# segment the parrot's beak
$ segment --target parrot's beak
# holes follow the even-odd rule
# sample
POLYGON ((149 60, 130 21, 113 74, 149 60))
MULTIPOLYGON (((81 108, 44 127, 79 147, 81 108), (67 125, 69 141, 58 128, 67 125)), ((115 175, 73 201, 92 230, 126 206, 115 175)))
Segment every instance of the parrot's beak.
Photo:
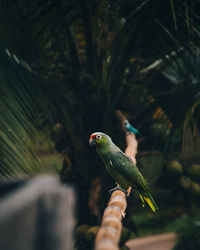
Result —
POLYGON ((94 139, 90 139, 89 142, 90 147, 92 148, 96 148, 96 144, 97 144, 95 140, 94 139))

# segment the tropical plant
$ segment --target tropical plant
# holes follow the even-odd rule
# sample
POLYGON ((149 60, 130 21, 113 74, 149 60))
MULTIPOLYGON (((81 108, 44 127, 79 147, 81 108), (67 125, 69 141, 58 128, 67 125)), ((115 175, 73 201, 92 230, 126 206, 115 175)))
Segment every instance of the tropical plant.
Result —
MULTIPOLYGON (((198 68, 199 60, 199 16, 198 12, 200 1, 163 0, 165 1, 141 0, 114 1, 110 0, 100 1, 83 0, 65 1, 43 1, 35 0, 31 2, 21 1, 0 2, 1 19, 0 30, 3 45, 4 57, 6 47, 14 59, 15 66, 9 68, 1 68, 2 75, 9 75, 7 82, 1 81, 1 88, 9 95, 10 90, 15 92, 12 96, 12 101, 6 102, 7 98, 1 100, 1 112, 6 114, 6 109, 14 110, 12 103, 16 103, 15 110, 2 120, 6 122, 2 127, 4 131, 3 143, 6 147, 1 147, 1 154, 9 158, 9 151, 12 156, 12 162, 1 162, 3 175, 16 175, 14 165, 23 166, 24 172, 31 173, 28 168, 38 165, 20 162, 16 157, 21 157, 21 151, 27 152, 17 145, 18 153, 14 154, 7 138, 6 127, 12 127, 13 134, 9 137, 13 144, 18 135, 21 139, 24 132, 30 137, 37 131, 39 122, 38 113, 44 115, 48 125, 59 123, 59 131, 53 131, 52 137, 59 152, 64 153, 65 161, 61 177, 62 181, 75 182, 78 188, 82 212, 86 214, 90 193, 98 195, 107 183, 105 179, 105 173, 99 168, 100 164, 95 155, 90 152, 88 146, 88 140, 89 134, 97 130, 102 130, 109 133, 123 145, 122 139, 122 133, 116 123, 114 111, 118 108, 123 110, 148 139, 140 145, 145 149, 157 148, 162 151, 190 149, 195 137, 199 136, 199 72, 198 68), (16 59, 14 54, 31 69, 29 76, 32 80, 24 78, 27 72, 22 62, 21 68, 17 66, 16 59), (18 132, 18 120, 22 131, 18 132), (9 116, 14 112, 13 121, 9 116)), ((93 201, 91 208, 96 215, 98 214, 93 201)), ((24 142, 20 142, 27 151, 31 152, 24 142)), ((81 218, 87 221, 90 213, 81 218)), ((27 156, 27 160, 34 159, 27 156)))

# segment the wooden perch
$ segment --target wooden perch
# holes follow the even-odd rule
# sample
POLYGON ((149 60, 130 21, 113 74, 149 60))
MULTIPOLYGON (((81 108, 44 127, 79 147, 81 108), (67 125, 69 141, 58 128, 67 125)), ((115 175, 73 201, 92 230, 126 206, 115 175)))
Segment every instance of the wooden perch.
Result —
MULTIPOLYGON (((125 192, 118 190, 113 192, 106 208, 103 215, 102 220, 101 226, 96 236, 95 243, 95 250, 115 250, 119 249, 118 246, 121 234, 122 226, 122 218, 125 217, 125 212, 127 205, 125 192)), ((128 134, 124 128, 124 121, 128 119, 123 115, 121 111, 117 110, 116 115, 120 122, 123 130, 126 134, 126 142, 127 146, 125 150, 125 154, 127 154, 132 160, 135 165, 136 161, 137 148, 138 144, 136 139, 135 134, 128 134)), ((127 191, 130 193, 131 188, 127 191)))
POLYGON ((135 165, 136 165, 136 158, 138 143, 136 139, 136 138, 135 134, 131 133, 131 134, 127 132, 125 128, 124 127, 124 123, 126 119, 127 121, 127 118, 122 114, 123 113, 119 110, 116 111, 116 116, 119 120, 121 124, 122 130, 125 132, 126 136, 126 142, 127 146, 125 150, 125 154, 129 156, 132 160, 135 165))

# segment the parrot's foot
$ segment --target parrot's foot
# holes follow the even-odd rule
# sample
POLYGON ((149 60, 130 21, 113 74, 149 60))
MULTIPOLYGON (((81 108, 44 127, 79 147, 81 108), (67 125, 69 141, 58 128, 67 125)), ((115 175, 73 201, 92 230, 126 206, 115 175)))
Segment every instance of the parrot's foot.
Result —
POLYGON ((109 193, 111 193, 117 190, 123 191, 125 194, 127 198, 128 196, 128 192, 124 189, 119 186, 117 186, 109 190, 109 193))

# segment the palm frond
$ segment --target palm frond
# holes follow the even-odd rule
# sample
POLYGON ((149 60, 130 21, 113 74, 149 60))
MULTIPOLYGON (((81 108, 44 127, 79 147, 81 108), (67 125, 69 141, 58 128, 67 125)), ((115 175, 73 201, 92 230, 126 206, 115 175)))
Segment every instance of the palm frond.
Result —
POLYGON ((20 72, 25 70, 6 54, 6 50, 1 48, 0 56, 1 60, 1 72, 0 87, 1 91, 0 106, 0 112, 1 116, 0 127, 1 134, 0 139, 1 148, 0 152, 1 156, 0 165, 0 171, 2 176, 23 175, 31 174, 39 172, 42 164, 36 154, 37 149, 34 148, 34 144, 29 144, 28 140, 33 140, 34 136, 37 132, 38 121, 37 110, 38 106, 34 105, 34 100, 33 96, 35 95, 34 90, 37 91, 31 83, 31 77, 25 79, 25 75, 20 72))

